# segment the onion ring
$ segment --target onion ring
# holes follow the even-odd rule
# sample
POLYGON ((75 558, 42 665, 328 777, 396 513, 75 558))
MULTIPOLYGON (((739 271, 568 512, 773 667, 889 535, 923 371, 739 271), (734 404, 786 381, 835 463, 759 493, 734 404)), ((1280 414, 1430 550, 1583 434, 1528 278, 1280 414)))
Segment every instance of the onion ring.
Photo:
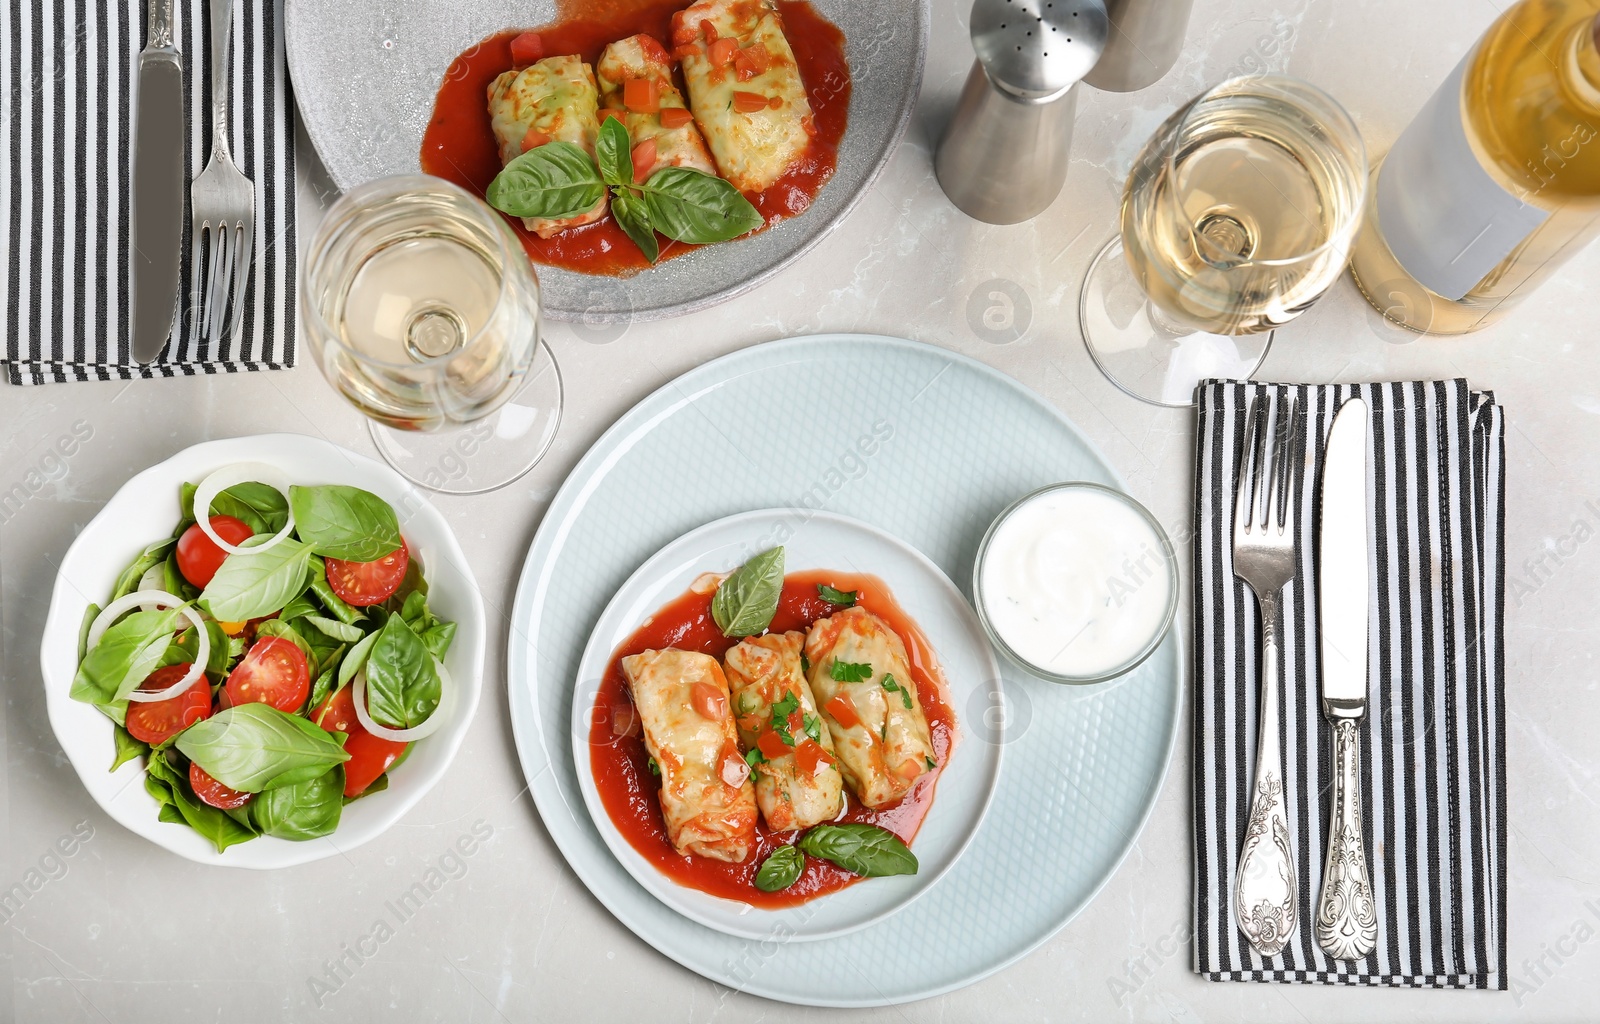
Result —
MULTIPOLYGON (((277 489, 288 501, 290 485, 286 475, 276 468, 262 463, 236 463, 221 468, 208 475, 197 487, 193 497, 196 523, 207 537, 226 553, 233 554, 247 549, 225 541, 214 531, 209 522, 211 505, 218 494, 229 487, 246 482, 259 482, 277 489)), ((248 550, 259 551, 272 547, 290 535, 295 526, 293 512, 290 506, 285 524, 276 534, 260 543, 249 545, 248 550)))
POLYGON ((86 650, 92 650, 115 620, 128 610, 136 606, 168 607, 178 610, 197 630, 198 648, 196 659, 183 679, 169 687, 156 691, 144 691, 136 689, 127 696, 133 702, 155 702, 173 698, 186 691, 202 677, 209 659, 210 647, 209 634, 200 616, 179 597, 160 590, 139 590, 113 602, 100 612, 91 624, 87 639, 86 650))
POLYGON ((425 738, 442 726, 453 709, 456 687, 440 659, 434 658, 434 664, 439 675, 442 690, 440 701, 429 718, 417 726, 406 729, 393 729, 379 725, 372 718, 367 706, 366 672, 364 666, 354 675, 352 697, 356 715, 363 728, 376 737, 396 742, 411 742, 425 738))

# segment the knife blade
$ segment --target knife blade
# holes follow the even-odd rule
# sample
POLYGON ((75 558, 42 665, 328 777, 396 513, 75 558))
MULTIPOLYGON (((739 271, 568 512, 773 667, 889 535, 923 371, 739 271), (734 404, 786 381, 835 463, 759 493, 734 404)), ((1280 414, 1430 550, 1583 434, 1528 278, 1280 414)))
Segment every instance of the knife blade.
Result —
POLYGON ((1326 860, 1314 931, 1320 946, 1334 959, 1359 960, 1374 950, 1377 929, 1374 900, 1366 858, 1360 782, 1360 736, 1356 723, 1366 714, 1368 698, 1369 591, 1374 540, 1368 522, 1368 406, 1355 397, 1342 405, 1331 429, 1324 456, 1319 539, 1319 588, 1321 696, 1324 714, 1332 726, 1333 762, 1326 860))
POLYGON ((184 138, 186 117, 181 58, 172 35, 173 0, 149 0, 149 39, 139 56, 133 142, 134 146, 133 194, 130 214, 132 245, 130 254, 132 355, 142 365, 158 357, 172 332, 178 301, 186 175, 184 138))
POLYGON ((1368 530, 1367 470, 1368 408, 1362 399, 1351 399, 1342 405, 1328 437, 1322 475, 1319 581, 1320 634, 1322 699, 1358 715, 1364 714, 1368 691, 1368 636, 1371 541, 1368 530))

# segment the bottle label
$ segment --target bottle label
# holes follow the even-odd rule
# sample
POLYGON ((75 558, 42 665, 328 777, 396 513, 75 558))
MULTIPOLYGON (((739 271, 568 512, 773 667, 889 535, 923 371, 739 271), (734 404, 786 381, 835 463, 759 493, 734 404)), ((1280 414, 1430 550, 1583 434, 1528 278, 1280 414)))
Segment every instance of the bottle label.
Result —
POLYGON ((1476 50, 1468 53, 1404 131, 1385 158, 1376 185, 1377 212, 1385 241, 1401 266, 1426 288, 1451 301, 1459 300, 1511 254, 1549 216, 1547 211, 1526 203, 1493 178, 1480 163, 1468 140, 1462 107, 1462 81, 1476 50))

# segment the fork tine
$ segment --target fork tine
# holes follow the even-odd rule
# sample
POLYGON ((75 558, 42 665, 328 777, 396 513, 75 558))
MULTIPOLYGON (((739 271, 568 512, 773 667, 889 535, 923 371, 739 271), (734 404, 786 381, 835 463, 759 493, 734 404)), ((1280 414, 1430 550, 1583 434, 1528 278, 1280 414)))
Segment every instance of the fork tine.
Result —
POLYGON ((1246 438, 1240 454, 1234 515, 1234 530, 1236 535, 1249 529, 1250 523, 1250 513, 1253 508, 1253 497, 1251 489, 1256 476, 1252 471, 1255 460, 1257 444, 1257 403, 1253 401, 1246 406, 1246 438))
POLYGON ((1272 496, 1272 508, 1269 514, 1269 520, 1281 532, 1286 528, 1288 521, 1288 512, 1291 495, 1297 493, 1295 486, 1295 472, 1298 462, 1295 455, 1298 427, 1295 404, 1292 397, 1286 396, 1279 413, 1280 421, 1275 432, 1277 450, 1274 457, 1279 463, 1272 496))
MULTIPOLYGON (((239 224, 237 253, 235 258, 233 291, 230 314, 223 337, 237 339, 244 313, 246 294, 251 275, 250 271, 253 263, 253 224, 247 219, 239 224)), ((236 349, 235 356, 240 355, 236 349)))
POLYGON ((220 225, 209 230, 207 234, 209 250, 207 257, 207 272, 202 286, 203 290, 202 305, 203 311, 199 333, 199 343, 204 348, 209 347, 213 321, 215 316, 215 296, 216 282, 221 268, 222 252, 225 238, 220 225))
POLYGON ((230 224, 224 224, 219 234, 219 269, 211 288, 211 309, 208 342, 214 344, 220 340, 220 334, 226 323, 227 307, 235 256, 236 228, 230 224))
POLYGON ((187 293, 185 329, 180 336, 184 339, 182 345, 175 355, 180 361, 191 357, 193 348, 197 345, 203 312, 203 299, 204 267, 203 256, 205 236, 204 222, 197 219, 193 223, 189 254, 191 263, 189 286, 187 293))

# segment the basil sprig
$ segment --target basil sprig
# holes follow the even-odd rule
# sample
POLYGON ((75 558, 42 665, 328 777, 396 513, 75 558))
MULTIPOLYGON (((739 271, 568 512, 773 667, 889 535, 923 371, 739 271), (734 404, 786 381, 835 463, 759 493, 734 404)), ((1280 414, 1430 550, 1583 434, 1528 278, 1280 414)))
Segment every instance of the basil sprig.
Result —
POLYGON ((392 615, 378 634, 366 663, 368 712, 378 724, 395 729, 408 729, 421 724, 433 714, 441 698, 441 682, 431 654, 423 641, 400 615, 392 615))
POLYGON ((826 584, 818 584, 817 588, 820 596, 823 600, 840 607, 850 607, 855 605, 858 599, 859 591, 843 591, 826 584))
POLYGON ((344 770, 342 766, 336 765, 315 778, 291 785, 277 787, 261 793, 249 804, 251 821, 261 833, 288 840, 303 841, 331 834, 338 826, 343 804, 344 770))
POLYGON ((776 613, 782 590, 784 574, 784 549, 780 546, 756 555, 721 582, 712 600, 711 611, 713 619, 726 637, 737 637, 759 635, 768 627, 776 613))
POLYGON ((195 797, 188 783, 187 773, 172 767, 164 751, 153 751, 147 762, 145 784, 146 791, 160 804, 159 821, 186 824, 213 843, 220 854, 230 846, 255 838, 257 834, 254 829, 222 810, 207 805, 195 797))
POLYGON ((800 850, 793 845, 783 845, 774 850, 758 869, 755 879, 756 888, 764 892, 774 892, 788 887, 796 882, 804 871, 805 859, 800 850))
POLYGON ((760 227, 765 222, 759 211, 730 183, 716 175, 685 167, 664 167, 644 182, 636 182, 629 135, 620 118, 609 112, 597 133, 595 160, 571 143, 551 142, 518 156, 496 176, 485 196, 493 208, 516 217, 558 220, 575 217, 592 209, 609 189, 613 217, 653 265, 660 258, 656 233, 690 244, 707 244, 730 240, 760 227))
POLYGON ((291 538, 286 538, 270 548, 256 550, 247 547, 228 556, 207 585, 199 601, 217 621, 240 622, 273 614, 281 609, 304 590, 309 569, 310 546, 291 538))
POLYGON ((301 716, 288 714, 264 703, 249 703, 230 707, 189 727, 176 738, 177 749, 218 781, 232 789, 254 793, 308 781, 324 774, 329 767, 350 759, 337 738, 301 716))
POLYGON ((385 501, 369 491, 344 485, 327 485, 310 487, 291 486, 289 500, 295 516, 297 536, 317 555, 351 561, 368 562, 379 559, 401 547, 403 543, 394 509, 385 501))
POLYGON ((829 861, 853 873, 866 877, 874 877, 918 873, 918 859, 898 836, 881 827, 864 823, 819 824, 807 831, 798 844, 799 849, 808 855, 829 861))

